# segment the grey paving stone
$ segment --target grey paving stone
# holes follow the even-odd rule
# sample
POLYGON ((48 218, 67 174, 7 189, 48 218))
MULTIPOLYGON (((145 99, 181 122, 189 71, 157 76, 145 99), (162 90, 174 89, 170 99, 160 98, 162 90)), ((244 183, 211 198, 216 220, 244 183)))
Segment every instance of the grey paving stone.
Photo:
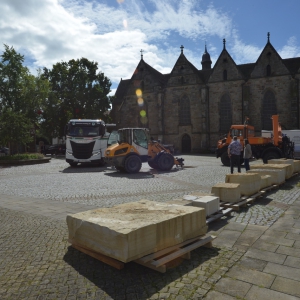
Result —
POLYGON ((225 247, 232 248, 236 241, 239 237, 242 234, 238 231, 236 231, 228 230, 224 229, 217 237, 218 238, 214 240, 214 244, 218 246, 219 245, 223 247, 225 247))
POLYGON ((235 244, 236 245, 243 245, 249 247, 261 236, 263 232, 254 230, 248 229, 249 225, 248 225, 246 230, 244 230, 238 238, 235 244))
POLYGON ((276 251, 279 246, 278 244, 274 244, 266 242, 260 239, 256 241, 252 246, 252 248, 260 249, 261 250, 265 250, 271 252, 276 252, 276 251))
POLYGON ((294 242, 294 240, 283 238, 277 238, 276 235, 272 236, 261 235, 260 240, 270 243, 271 243, 279 245, 289 246, 293 246, 294 242))
POLYGON ((221 300, 219 299, 226 300, 236 300, 236 297, 232 297, 232 296, 222 293, 221 293, 217 291, 211 291, 206 295, 205 299, 208 300, 221 300))
POLYGON ((300 258, 298 257, 288 256, 284 263, 284 265, 291 266, 289 267, 299 268, 300 270, 300 258))
POLYGON ((271 289, 281 292, 286 294, 295 296, 300 297, 300 288, 299 281, 297 281, 277 276, 274 281, 271 287, 271 289))
POLYGON ((234 266, 234 267, 230 269, 228 273, 226 275, 234 279, 238 279, 242 281, 261 286, 266 287, 270 287, 274 280, 275 276, 268 274, 255 270, 243 267, 244 266, 234 266))
POLYGON ((268 251, 261 250, 253 248, 251 248, 245 253, 245 257, 246 256, 258 259, 276 263, 283 264, 286 258, 286 255, 282 254, 279 254, 268 251))
POLYGON ((273 274, 274 275, 292 279, 299 278, 300 278, 300 269, 283 265, 269 262, 266 266, 264 270, 265 273, 273 274))
POLYGON ((215 290, 221 292, 219 293, 224 293, 233 296, 233 297, 242 298, 246 295, 249 290, 251 286, 251 284, 241 281, 237 279, 227 278, 222 278, 215 286, 215 290))
POLYGON ((300 252, 298 248, 293 247, 279 246, 276 252, 277 253, 283 254, 291 256, 298 257, 300 258, 300 252))
POLYGON ((264 271, 263 270, 267 264, 267 262, 263 260, 261 260, 254 258, 243 256, 239 262, 237 263, 246 268, 257 270, 260 271, 264 271))
POLYGON ((300 299, 297 297, 293 296, 283 293, 268 289, 259 287, 257 286, 252 286, 250 290, 247 294, 245 298, 248 300, 293 300, 300 299))

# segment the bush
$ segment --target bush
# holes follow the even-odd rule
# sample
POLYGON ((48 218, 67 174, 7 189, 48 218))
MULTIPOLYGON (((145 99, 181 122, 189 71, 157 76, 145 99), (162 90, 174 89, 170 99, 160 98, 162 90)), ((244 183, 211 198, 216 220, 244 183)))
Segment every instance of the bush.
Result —
POLYGON ((44 155, 40 153, 24 153, 20 154, 10 155, 0 156, 0 160, 25 160, 36 159, 40 159, 44 158, 44 155))

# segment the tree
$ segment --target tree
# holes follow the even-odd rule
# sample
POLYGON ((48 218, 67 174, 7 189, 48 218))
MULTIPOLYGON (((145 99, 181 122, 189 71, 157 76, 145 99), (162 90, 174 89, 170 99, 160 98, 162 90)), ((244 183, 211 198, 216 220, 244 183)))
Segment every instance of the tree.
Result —
POLYGON ((107 112, 110 108, 111 100, 108 94, 110 91, 111 81, 101 72, 97 72, 98 68, 98 64, 85 58, 74 60, 67 62, 63 62, 53 65, 52 70, 44 68, 44 78, 48 79, 51 84, 51 90, 45 110, 43 127, 48 129, 53 128, 53 131, 59 136, 63 136, 64 127, 70 118, 79 118, 102 119, 108 121, 107 112))
POLYGON ((25 146, 28 143, 32 142, 32 137, 30 133, 31 129, 32 129, 32 125, 31 121, 20 112, 15 112, 10 109, 5 109, 0 116, 0 129, 1 133, 0 138, 0 144, 5 145, 13 143, 17 145, 21 144, 25 146))

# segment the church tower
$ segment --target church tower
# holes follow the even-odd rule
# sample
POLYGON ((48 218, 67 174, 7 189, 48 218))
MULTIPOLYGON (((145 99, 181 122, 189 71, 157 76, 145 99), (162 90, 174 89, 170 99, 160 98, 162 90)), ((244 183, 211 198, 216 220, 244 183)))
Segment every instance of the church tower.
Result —
POLYGON ((205 43, 205 51, 203 55, 202 56, 202 60, 201 62, 202 66, 202 70, 210 70, 211 68, 211 66, 212 62, 210 58, 210 54, 207 52, 207 48, 205 43))

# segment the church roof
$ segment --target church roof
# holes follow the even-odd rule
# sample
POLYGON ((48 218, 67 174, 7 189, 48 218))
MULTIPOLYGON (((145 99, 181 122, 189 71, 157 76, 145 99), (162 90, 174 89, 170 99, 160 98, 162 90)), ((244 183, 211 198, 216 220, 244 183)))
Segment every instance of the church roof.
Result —
POLYGON ((124 96, 131 81, 131 79, 122 80, 122 78, 118 86, 115 94, 115 98, 113 102, 115 104, 120 104, 122 101, 122 97, 124 96))
POLYGON ((297 73, 300 68, 300 57, 295 57, 297 58, 293 58, 283 59, 283 62, 288 69, 291 73, 292 74, 293 74, 297 73))

